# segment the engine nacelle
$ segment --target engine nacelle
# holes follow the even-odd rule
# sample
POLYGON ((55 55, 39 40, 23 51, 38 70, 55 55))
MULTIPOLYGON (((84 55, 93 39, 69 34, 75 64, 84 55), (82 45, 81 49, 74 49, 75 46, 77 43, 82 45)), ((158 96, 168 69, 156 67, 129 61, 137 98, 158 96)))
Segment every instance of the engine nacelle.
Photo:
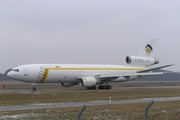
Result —
POLYGON ((82 78, 81 85, 84 87, 91 87, 96 85, 97 81, 95 78, 91 77, 84 77, 86 78, 82 78))
POLYGON ((150 66, 156 64, 160 63, 158 62, 160 61, 156 58, 149 58, 145 57, 131 56, 127 56, 126 59, 126 63, 128 64, 135 65, 146 66, 150 66))
POLYGON ((77 84, 79 83, 61 83, 61 86, 64 87, 69 87, 77 84))

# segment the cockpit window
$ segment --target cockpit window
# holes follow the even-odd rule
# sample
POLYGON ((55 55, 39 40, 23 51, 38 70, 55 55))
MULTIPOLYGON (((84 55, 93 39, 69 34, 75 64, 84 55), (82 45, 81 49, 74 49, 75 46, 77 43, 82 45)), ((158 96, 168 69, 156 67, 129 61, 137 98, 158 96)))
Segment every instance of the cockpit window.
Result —
POLYGON ((19 69, 13 69, 14 72, 19 72, 19 69))

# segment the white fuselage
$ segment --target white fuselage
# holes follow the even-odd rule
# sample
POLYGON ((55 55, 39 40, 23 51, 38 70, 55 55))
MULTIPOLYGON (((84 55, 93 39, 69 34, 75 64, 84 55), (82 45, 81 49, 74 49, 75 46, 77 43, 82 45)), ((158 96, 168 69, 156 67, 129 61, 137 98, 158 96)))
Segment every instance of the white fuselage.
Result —
MULTIPOLYGON (((78 83, 81 81, 77 78, 90 77, 94 77, 97 75, 116 75, 130 73, 135 73, 138 71, 147 69, 144 67, 134 67, 130 66, 114 65, 100 65, 74 64, 30 64, 28 65, 24 65, 16 67, 11 71, 8 74, 8 76, 15 80, 27 82, 32 83, 78 83)), ((118 82, 124 80, 126 80, 126 78, 122 77, 120 77, 112 81, 114 82, 118 82)), ((132 76, 134 77, 128 78, 128 80, 138 78, 137 76, 132 76)))

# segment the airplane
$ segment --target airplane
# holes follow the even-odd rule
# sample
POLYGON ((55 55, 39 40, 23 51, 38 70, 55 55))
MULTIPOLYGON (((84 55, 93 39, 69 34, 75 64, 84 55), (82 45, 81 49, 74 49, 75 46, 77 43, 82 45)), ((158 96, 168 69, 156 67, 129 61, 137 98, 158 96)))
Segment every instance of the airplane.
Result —
POLYGON ((109 84, 109 83, 114 82, 124 82, 132 80, 139 78, 143 77, 141 76, 158 75, 163 74, 163 72, 153 72, 153 70, 159 69, 167 67, 174 65, 172 64, 166 65, 152 68, 150 67, 159 63, 159 59, 152 56, 154 44, 155 44, 156 40, 150 40, 140 52, 135 56, 127 56, 125 60, 128 65, 113 65, 85 64, 30 64, 18 66, 14 68, 10 71, 7 74, 7 76, 14 80, 21 81, 34 84, 33 91, 36 91, 36 85, 39 83, 60 83, 62 87, 68 87, 73 86, 79 84, 83 87, 87 87, 88 90, 97 89, 97 85, 98 85, 98 89, 109 89, 113 88, 109 84))

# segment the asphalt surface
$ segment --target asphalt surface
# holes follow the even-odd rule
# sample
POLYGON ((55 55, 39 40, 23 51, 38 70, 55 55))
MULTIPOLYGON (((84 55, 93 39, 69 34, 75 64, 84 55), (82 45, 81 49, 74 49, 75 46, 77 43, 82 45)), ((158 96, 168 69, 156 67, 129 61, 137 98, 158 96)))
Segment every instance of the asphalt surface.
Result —
POLYGON ((100 105, 117 104, 123 104, 132 103, 136 103, 151 102, 153 100, 154 102, 171 101, 175 101, 180 100, 180 97, 168 97, 164 98, 147 98, 139 99, 129 100, 125 100, 109 101, 111 100, 107 101, 99 101, 83 102, 73 102, 65 103, 61 103, 53 104, 55 103, 41 104, 32 104, 28 105, 12 106, 2 106, 0 107, 0 111, 4 111, 21 110, 37 109, 54 108, 71 107, 84 106, 82 105, 91 106, 100 105))
MULTIPOLYGON (((40 90, 38 87, 36 93, 41 92, 57 92, 70 91, 83 90, 87 90, 87 89, 82 87, 66 88, 59 87, 55 89, 46 89, 42 88, 44 89, 41 88, 40 90)), ((146 87, 113 87, 112 90, 122 90, 126 89, 126 90, 130 89, 139 88, 147 89, 152 88, 150 89, 157 88, 180 88, 180 86, 150 86, 146 87)), ((20 89, 22 88, 18 89, 17 88, 15 89, 0 89, 0 93, 30 93, 34 92, 32 90, 32 88, 26 89, 20 89)))

